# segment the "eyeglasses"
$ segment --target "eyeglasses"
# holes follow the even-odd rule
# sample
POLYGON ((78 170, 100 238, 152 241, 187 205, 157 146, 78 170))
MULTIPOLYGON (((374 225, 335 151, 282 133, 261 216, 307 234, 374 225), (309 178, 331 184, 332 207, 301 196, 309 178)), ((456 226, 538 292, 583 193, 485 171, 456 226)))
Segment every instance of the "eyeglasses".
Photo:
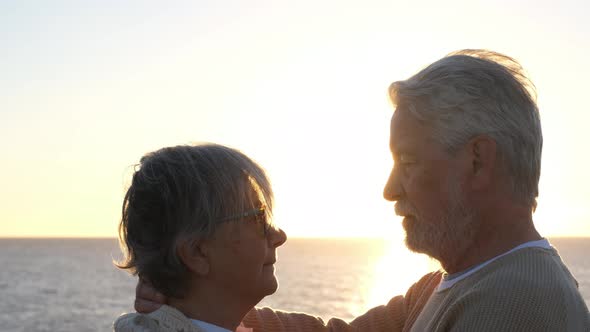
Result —
POLYGON ((262 226, 264 236, 268 236, 267 235, 272 227, 273 227, 269 221, 266 215, 266 211, 265 207, 262 207, 247 211, 243 213, 227 217, 220 220, 220 222, 223 222, 243 219, 247 219, 255 222, 257 225, 262 226))

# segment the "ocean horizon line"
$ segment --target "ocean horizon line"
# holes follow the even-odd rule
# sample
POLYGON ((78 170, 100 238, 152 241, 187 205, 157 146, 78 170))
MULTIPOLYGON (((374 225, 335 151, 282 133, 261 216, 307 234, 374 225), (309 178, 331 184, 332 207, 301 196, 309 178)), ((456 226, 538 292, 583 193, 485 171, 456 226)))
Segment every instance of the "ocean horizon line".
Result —
MULTIPOLYGON (((0 240, 118 240, 118 238, 114 236, 0 236, 0 240)), ((380 237, 362 236, 358 237, 348 236, 332 236, 334 237, 326 236, 289 236, 288 240, 378 240, 389 241, 394 240, 387 237, 380 237)), ((568 235, 560 235, 556 236, 546 236, 547 239, 590 239, 590 236, 568 235)))

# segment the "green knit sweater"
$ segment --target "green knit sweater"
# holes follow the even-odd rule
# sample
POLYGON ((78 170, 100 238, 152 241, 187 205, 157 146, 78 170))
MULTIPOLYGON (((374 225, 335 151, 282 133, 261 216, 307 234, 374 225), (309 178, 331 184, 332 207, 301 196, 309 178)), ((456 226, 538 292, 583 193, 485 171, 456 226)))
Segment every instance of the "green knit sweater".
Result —
POLYGON ((587 307, 578 290, 577 283, 554 249, 536 248, 525 248, 499 258, 475 273, 445 289, 440 288, 435 290, 412 327, 411 332, 434 331, 475 331, 479 332, 498 331, 590 331, 590 315, 587 307))

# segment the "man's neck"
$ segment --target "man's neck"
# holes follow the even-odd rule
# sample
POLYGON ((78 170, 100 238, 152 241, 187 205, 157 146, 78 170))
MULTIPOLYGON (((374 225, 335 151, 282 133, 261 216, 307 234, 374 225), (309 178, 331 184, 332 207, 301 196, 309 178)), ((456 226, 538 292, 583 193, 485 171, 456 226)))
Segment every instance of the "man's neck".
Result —
POLYGON ((471 246, 470 246, 462 253, 457 253, 460 257, 453 257, 456 259, 448 260, 447 264, 441 260, 441 264, 448 274, 460 272, 477 265, 504 253, 521 244, 528 242, 543 239, 533 225, 531 213, 523 209, 514 209, 511 211, 506 211, 513 216, 495 214, 495 219, 489 218, 482 220, 481 227, 471 246))

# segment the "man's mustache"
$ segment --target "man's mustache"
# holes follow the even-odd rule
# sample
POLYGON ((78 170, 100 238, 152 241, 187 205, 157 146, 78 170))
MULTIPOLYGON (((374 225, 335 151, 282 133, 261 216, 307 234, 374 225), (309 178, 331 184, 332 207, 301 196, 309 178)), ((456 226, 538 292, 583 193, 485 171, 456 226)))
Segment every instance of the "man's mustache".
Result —
POLYGON ((401 216, 414 216, 418 215, 416 210, 409 202, 405 201, 397 201, 395 205, 395 211, 396 215, 401 216))

